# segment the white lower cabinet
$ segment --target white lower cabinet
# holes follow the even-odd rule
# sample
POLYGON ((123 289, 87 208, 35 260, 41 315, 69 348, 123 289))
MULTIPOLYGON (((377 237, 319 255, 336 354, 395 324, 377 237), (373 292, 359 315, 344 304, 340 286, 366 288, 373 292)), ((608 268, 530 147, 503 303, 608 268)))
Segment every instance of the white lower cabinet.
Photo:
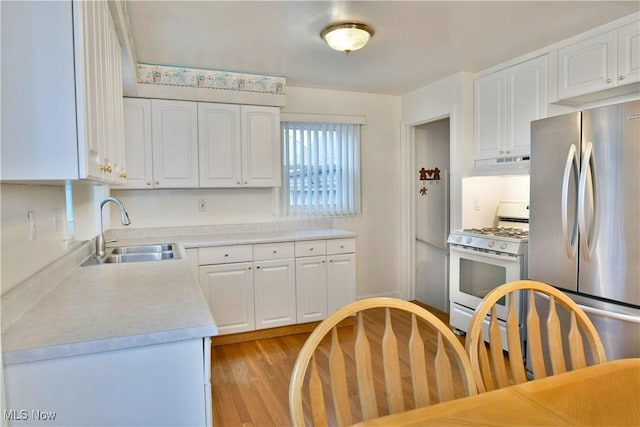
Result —
POLYGON ((201 286, 207 298, 220 335, 256 330, 322 320, 337 309, 355 301, 356 272, 355 267, 355 238, 285 242, 200 248, 198 252, 199 278, 201 286))
POLYGON ((326 256, 321 256, 305 257, 296 259, 297 315, 299 323, 323 320, 327 314, 327 287, 326 256))
POLYGON ((255 329, 254 300, 254 275, 252 262, 199 266, 200 283, 207 292, 209 305, 217 325, 220 335, 225 334, 250 331, 255 329))
POLYGON ((6 393, 3 425, 14 426, 51 425, 72 426, 168 426, 185 425, 198 426, 211 425, 210 338, 206 337, 181 341, 45 360, 4 366, 4 385, 6 393))

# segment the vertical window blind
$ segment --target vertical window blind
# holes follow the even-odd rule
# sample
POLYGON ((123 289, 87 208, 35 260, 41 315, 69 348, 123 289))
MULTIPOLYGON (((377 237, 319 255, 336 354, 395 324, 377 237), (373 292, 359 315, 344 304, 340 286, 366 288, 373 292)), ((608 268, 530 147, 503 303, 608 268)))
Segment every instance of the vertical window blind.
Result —
POLYGON ((292 216, 341 215, 352 215, 360 212, 360 124, 326 123, 282 122, 283 160, 283 169, 282 210, 285 215, 292 216))

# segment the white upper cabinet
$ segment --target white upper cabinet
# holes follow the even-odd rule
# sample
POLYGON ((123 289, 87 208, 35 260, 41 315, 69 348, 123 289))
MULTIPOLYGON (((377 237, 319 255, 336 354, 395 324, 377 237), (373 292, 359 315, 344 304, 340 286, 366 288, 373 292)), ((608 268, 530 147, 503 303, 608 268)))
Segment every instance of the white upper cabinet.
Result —
POLYGON ((252 187, 279 187, 281 183, 281 153, 279 108, 275 107, 251 106, 241 106, 242 120, 242 144, 243 154, 242 185, 252 187))
POLYGON ((618 29, 617 33, 618 43, 618 80, 619 84, 628 84, 640 81, 640 23, 635 22, 618 29))
POLYGON ((60 1, 56 2, 5 2, 2 7, 2 180, 38 180, 91 179, 115 184, 124 182, 126 174, 124 157, 121 50, 107 1, 83 2, 60 1))
POLYGON ((195 102, 161 100, 153 99, 151 103, 152 119, 153 171, 155 188, 193 188, 199 186, 198 169, 198 142, 197 119, 197 107, 195 102))
POLYGON ((199 143, 200 150, 199 155, 199 182, 201 187, 236 187, 241 185, 242 177, 242 157, 240 117, 240 105, 209 103, 198 103, 198 121, 199 143))
POLYGON ((640 26, 635 22, 627 25, 567 46, 558 50, 558 95, 559 101, 614 88, 640 81, 640 26))
POLYGON ((151 127, 151 102, 149 99, 131 98, 124 98, 124 107, 125 136, 126 146, 126 158, 127 180, 125 188, 136 189, 153 188, 152 136, 151 127))
POLYGON ((545 55, 496 72, 475 80, 475 118, 474 131, 476 152, 475 156, 476 160, 481 160, 511 157, 528 156, 530 152, 530 122, 546 116, 547 100, 547 85, 548 63, 545 55))
POLYGON ((279 108, 258 106, 217 104, 213 103, 198 103, 198 123, 200 154, 200 187, 275 187, 281 185, 280 132, 279 108))

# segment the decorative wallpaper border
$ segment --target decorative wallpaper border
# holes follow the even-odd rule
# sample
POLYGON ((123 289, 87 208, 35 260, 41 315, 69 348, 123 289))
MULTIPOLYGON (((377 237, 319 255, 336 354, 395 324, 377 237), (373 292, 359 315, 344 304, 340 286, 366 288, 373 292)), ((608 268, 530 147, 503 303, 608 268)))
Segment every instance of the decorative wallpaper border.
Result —
POLYGON ((224 71, 189 68, 161 65, 137 63, 137 81, 142 84, 189 87, 265 93, 271 94, 284 95, 286 77, 253 74, 224 71))

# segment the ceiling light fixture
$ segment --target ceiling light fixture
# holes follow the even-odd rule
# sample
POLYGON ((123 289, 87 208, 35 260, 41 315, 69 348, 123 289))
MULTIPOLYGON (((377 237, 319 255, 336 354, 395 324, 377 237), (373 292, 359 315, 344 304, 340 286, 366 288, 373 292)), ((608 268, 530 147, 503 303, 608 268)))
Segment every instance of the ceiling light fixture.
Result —
POLYGON ((346 23, 334 24, 326 27, 321 31, 320 35, 332 49, 344 52, 347 54, 353 51, 360 49, 365 46, 374 33, 373 29, 365 24, 350 22, 346 23))

